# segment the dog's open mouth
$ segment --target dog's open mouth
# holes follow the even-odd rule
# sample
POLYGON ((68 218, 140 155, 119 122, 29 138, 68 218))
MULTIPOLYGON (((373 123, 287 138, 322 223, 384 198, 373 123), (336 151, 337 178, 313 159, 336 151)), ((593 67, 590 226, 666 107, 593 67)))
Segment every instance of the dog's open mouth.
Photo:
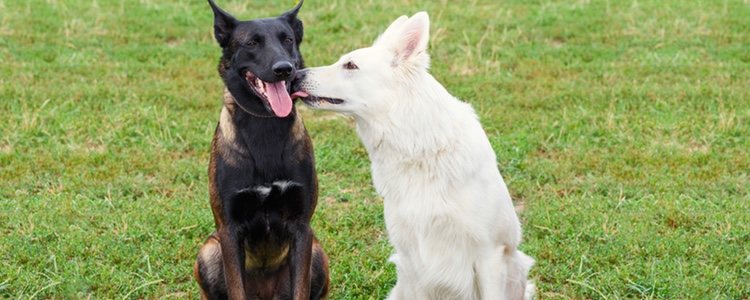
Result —
POLYGON ((337 98, 333 98, 311 95, 303 91, 299 91, 294 93, 294 95, 300 98, 306 104, 312 106, 316 106, 321 103, 324 102, 336 105, 341 104, 345 101, 337 98))
MULTIPOLYGON (((246 72, 245 78, 248 84, 258 97, 262 99, 271 109, 276 116, 282 118, 289 115, 293 106, 292 98, 287 89, 286 81, 280 81, 271 83, 263 81, 250 72, 246 72)), ((294 97, 301 97, 295 92, 294 97)))

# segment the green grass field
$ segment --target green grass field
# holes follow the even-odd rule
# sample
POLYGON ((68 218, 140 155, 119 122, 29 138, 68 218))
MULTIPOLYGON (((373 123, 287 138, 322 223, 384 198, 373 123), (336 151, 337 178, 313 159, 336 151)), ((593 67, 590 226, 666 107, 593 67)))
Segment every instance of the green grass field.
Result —
MULTIPOLYGON (((399 1, 307 0, 300 16, 307 26, 302 51, 309 66, 333 63, 341 54, 369 44, 395 17, 426 9, 431 15, 432 73, 454 94, 474 105, 498 155, 498 164, 521 211, 525 234, 524 251, 538 259, 531 275, 538 285, 540 299, 598 299, 643 298, 668 299, 750 299, 750 1, 615 0, 513 1, 399 1)), ((212 36, 212 14, 205 1, 171 1, 0 0, 0 298, 107 299, 198 298, 198 289, 192 278, 192 265, 199 246, 213 228, 207 193, 208 147, 219 115, 222 85, 215 69, 220 52, 212 36)), ((386 260, 391 250, 384 227, 381 200, 370 184, 368 157, 347 118, 300 108, 315 145, 321 195, 313 226, 331 260, 332 299, 383 299, 395 281, 395 270, 386 260)), ((219 4, 242 19, 276 15, 293 6, 295 1, 218 0, 219 4)))

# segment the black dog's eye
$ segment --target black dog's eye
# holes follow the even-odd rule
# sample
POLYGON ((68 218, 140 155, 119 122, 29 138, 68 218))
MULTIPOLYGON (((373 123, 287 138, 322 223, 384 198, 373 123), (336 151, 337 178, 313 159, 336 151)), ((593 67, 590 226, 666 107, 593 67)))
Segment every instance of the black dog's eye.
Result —
POLYGON ((289 45, 293 43, 294 42, 292 38, 286 37, 288 38, 284 38, 283 40, 283 43, 289 45))
POLYGON ((358 66, 351 61, 349 61, 343 65, 344 69, 350 70, 354 70, 359 69, 358 66))
POLYGON ((255 40, 252 40, 248 41, 245 45, 248 47, 253 48, 257 46, 258 46, 258 42, 255 40))

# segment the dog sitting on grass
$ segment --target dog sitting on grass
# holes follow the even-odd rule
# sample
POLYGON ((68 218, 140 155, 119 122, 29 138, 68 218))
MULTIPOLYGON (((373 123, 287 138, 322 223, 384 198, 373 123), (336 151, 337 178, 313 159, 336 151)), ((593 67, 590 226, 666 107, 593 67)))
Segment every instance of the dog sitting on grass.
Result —
POLYGON ((534 260, 517 249, 521 241, 521 228, 507 188, 496 165, 496 157, 476 114, 470 105, 455 98, 434 78, 428 73, 429 59, 427 52, 429 29, 428 14, 421 12, 410 18, 403 16, 394 21, 371 47, 360 49, 344 55, 334 65, 308 69, 300 73, 300 95, 305 103, 315 108, 340 112, 354 117, 359 135, 369 154, 375 188, 384 198, 385 220, 389 238, 395 249, 390 261, 396 264, 398 280, 388 299, 412 300, 455 299, 483 299, 488 300, 533 298, 534 287, 526 278, 534 260))
POLYGON ((194 268, 195 277, 200 286, 202 299, 292 299, 299 300, 322 299, 326 297, 329 285, 327 258, 314 236, 310 223, 317 201, 317 182, 312 144, 301 120, 294 107, 289 90, 296 71, 304 66, 299 50, 303 35, 302 23, 297 17, 302 1, 294 9, 276 18, 239 21, 208 0, 214 14, 214 33, 223 53, 218 69, 225 86, 224 104, 212 144, 209 168, 209 189, 216 230, 201 247, 194 268))

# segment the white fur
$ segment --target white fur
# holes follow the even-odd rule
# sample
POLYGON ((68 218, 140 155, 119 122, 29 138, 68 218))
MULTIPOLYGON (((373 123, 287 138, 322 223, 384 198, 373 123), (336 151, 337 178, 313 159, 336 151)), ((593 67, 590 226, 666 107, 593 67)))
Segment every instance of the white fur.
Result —
POLYGON ((267 186, 259 185, 260 186, 255 186, 253 189, 259 193, 263 198, 262 200, 261 198, 261 202, 269 195, 272 189, 272 188, 267 186))
POLYGON ((272 185, 277 186, 282 194, 287 189, 290 187, 296 186, 300 186, 302 185, 298 183, 293 181, 274 181, 272 185))
POLYGON ((345 100, 340 104, 318 102, 314 107, 346 113, 354 117, 359 135, 372 160, 372 175, 375 188, 384 197, 386 226, 395 251, 390 260, 397 266, 398 280, 388 299, 519 299, 533 297, 533 285, 526 281, 527 273, 534 260, 516 249, 521 241, 521 229, 507 188, 496 166, 496 157, 472 107, 455 98, 428 73, 429 57, 426 50, 429 38, 429 20, 426 13, 420 12, 409 18, 403 16, 394 21, 371 47, 357 50, 345 55, 336 63, 330 66, 309 69, 301 87, 311 95, 345 100), (351 71, 342 67, 350 61, 359 68, 351 71))
MULTIPOLYGON (((295 186, 302 186, 298 183, 293 181, 274 181, 271 185, 278 187, 282 193, 290 187, 295 186)), ((269 195, 272 190, 272 186, 259 185, 252 188, 254 190, 259 193, 264 198, 259 200, 262 202, 265 201, 265 197, 269 195)))

